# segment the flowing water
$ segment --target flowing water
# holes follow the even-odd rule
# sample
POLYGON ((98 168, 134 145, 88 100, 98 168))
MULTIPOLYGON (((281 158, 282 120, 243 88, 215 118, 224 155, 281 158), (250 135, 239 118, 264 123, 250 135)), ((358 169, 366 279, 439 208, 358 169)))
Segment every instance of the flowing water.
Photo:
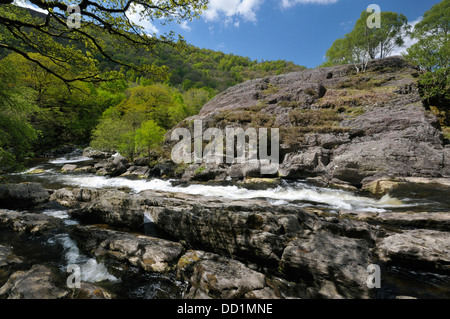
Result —
MULTIPOLYGON (((121 177, 112 178, 90 174, 60 174, 61 166, 70 163, 76 163, 79 167, 92 164, 94 160, 81 156, 69 156, 48 160, 37 160, 32 162, 29 169, 20 173, 6 175, 8 182, 38 182, 48 189, 57 189, 65 187, 114 188, 124 187, 135 193, 145 190, 153 190, 219 197, 230 199, 246 199, 257 198, 266 200, 274 205, 293 205, 303 207, 315 207, 332 212, 343 210, 368 211, 388 214, 397 211, 450 211, 450 197, 447 189, 440 189, 433 185, 429 185, 405 187, 380 199, 354 192, 317 186, 302 180, 284 182, 276 188, 261 190, 251 190, 234 186, 215 186, 199 184, 182 186, 174 180, 150 179, 146 180, 121 177)), ((7 243, 13 246, 17 255, 27 256, 28 263, 49 263, 59 268, 64 275, 68 265, 76 264, 81 268, 82 281, 96 283, 107 288, 121 298, 180 298, 179 287, 184 283, 176 282, 172 275, 143 274, 132 267, 124 271, 112 264, 107 265, 81 253, 75 241, 69 237, 68 230, 58 230, 49 240, 33 236, 26 238, 8 231, 0 232, 0 243, 7 243)), ((450 279, 446 276, 411 271, 397 267, 393 267, 387 271, 387 296, 402 294, 408 295, 412 288, 416 296, 426 298, 440 297, 450 292, 450 279)), ((70 219, 66 208, 50 203, 40 208, 39 212, 62 219, 68 229, 79 222, 70 219)), ((150 221, 148 216, 143 222, 150 221)))

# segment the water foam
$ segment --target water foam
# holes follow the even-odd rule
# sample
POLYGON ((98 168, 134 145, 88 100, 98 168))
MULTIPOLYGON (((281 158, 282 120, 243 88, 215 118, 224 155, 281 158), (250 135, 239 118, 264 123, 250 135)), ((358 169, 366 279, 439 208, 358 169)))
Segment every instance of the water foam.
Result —
POLYGON ((114 276, 109 273, 106 267, 103 263, 98 263, 95 259, 85 256, 81 254, 77 245, 69 236, 68 234, 61 234, 56 236, 56 240, 61 243, 64 248, 64 255, 66 266, 76 264, 80 266, 81 272, 81 281, 89 282, 93 283, 107 280, 114 282, 119 280, 114 276))
POLYGON ((153 179, 151 180, 133 180, 121 177, 112 178, 108 177, 91 175, 63 175, 58 177, 63 183, 78 187, 103 188, 108 188, 126 187, 137 193, 146 190, 156 190, 175 193, 182 193, 194 195, 211 196, 226 198, 235 200, 240 199, 248 199, 261 198, 266 199, 276 204, 281 205, 294 202, 302 202, 326 205, 335 209, 380 212, 385 212, 388 208, 412 206, 403 204, 400 200, 388 197, 384 197, 379 200, 372 198, 356 195, 351 192, 343 190, 323 188, 299 182, 288 184, 271 189, 259 190, 251 190, 234 186, 217 186, 193 184, 186 187, 182 186, 173 186, 170 180, 153 179))

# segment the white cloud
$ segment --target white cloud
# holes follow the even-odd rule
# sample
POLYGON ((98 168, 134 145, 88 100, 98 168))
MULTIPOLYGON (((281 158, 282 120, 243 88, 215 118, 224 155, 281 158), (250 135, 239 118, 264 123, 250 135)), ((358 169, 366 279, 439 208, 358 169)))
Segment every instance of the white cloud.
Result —
POLYGON ((48 12, 49 11, 40 8, 33 4, 29 3, 25 0, 14 0, 13 4, 17 6, 19 6, 25 8, 31 9, 35 11, 47 14, 48 12))
POLYGON ((149 34, 158 33, 159 31, 149 18, 142 18, 141 13, 144 9, 143 5, 137 4, 132 6, 126 11, 126 15, 130 21, 142 27, 143 28, 145 33, 149 34))
POLYGON ((225 19, 229 19, 235 16, 240 17, 247 21, 256 22, 257 20, 256 13, 263 1, 264 0, 211 0, 208 5, 208 9, 203 13, 203 16, 207 22, 220 20, 222 16, 225 16, 225 19))
POLYGON ((333 4, 339 1, 340 0, 282 0, 282 2, 281 4, 283 8, 288 8, 292 7, 297 4, 325 4, 323 5, 329 4, 333 4))
MULTIPOLYGON (((406 53, 406 50, 413 45, 417 43, 418 40, 417 39, 413 39, 409 36, 405 35, 403 37, 404 43, 404 44, 405 45, 394 48, 390 55, 391 56, 401 55, 402 53, 406 53)), ((419 18, 409 23, 407 23, 411 26, 411 30, 413 30, 416 24, 422 21, 423 17, 419 17, 419 18)))
POLYGON ((184 30, 189 32, 191 31, 191 27, 189 26, 187 21, 183 21, 182 23, 181 21, 180 27, 184 30))

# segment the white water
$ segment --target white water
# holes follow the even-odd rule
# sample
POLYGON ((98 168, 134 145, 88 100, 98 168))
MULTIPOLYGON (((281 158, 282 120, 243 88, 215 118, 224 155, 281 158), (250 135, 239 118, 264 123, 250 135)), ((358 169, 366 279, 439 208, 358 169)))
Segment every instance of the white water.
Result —
POLYGON ((82 156, 76 156, 74 157, 68 157, 70 158, 64 157, 58 158, 54 160, 49 161, 49 163, 54 164, 63 164, 74 163, 92 160, 93 159, 88 157, 82 156))
POLYGON ((67 266, 76 264, 80 266, 81 281, 94 283, 107 280, 115 282, 119 280, 114 276, 109 273, 105 265, 102 263, 99 264, 95 259, 85 256, 81 254, 77 245, 69 236, 68 234, 61 234, 56 236, 55 236, 54 240, 50 240, 50 244, 55 240, 59 242, 64 248, 64 254, 66 265, 65 269, 67 266))
POLYGON ((212 196, 227 198, 235 200, 240 199, 263 198, 275 205, 283 205, 300 202, 306 202, 298 205, 305 206, 309 203, 320 204, 324 204, 338 210, 353 210, 379 212, 385 212, 388 208, 416 206, 413 204, 407 204, 403 203, 397 199, 391 198, 387 195, 379 200, 362 196, 358 196, 348 191, 318 187, 301 182, 280 186, 274 189, 260 190, 250 190, 233 186, 190 185, 186 187, 178 186, 172 186, 171 181, 167 180, 154 179, 150 180, 132 180, 120 177, 110 178, 102 176, 88 175, 57 175, 56 178, 64 184, 76 187, 105 188, 109 188, 126 187, 137 193, 144 190, 154 190, 177 193, 176 192, 195 195, 212 196))

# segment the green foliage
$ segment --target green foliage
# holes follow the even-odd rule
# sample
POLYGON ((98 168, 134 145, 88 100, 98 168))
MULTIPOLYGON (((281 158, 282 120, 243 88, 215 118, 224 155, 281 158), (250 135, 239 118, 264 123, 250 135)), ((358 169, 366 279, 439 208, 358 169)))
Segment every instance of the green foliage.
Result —
POLYGON ((353 64, 366 63, 369 59, 382 58, 388 56, 392 51, 395 46, 403 44, 402 35, 408 32, 409 28, 407 23, 407 19, 404 15, 391 12, 381 12, 381 28, 376 28, 370 29, 367 25, 367 21, 371 14, 364 10, 356 23, 353 30, 342 38, 336 40, 326 54, 327 62, 321 66, 328 66, 355 63, 353 64))
POLYGON ((184 103, 182 96, 178 91, 162 84, 156 84, 147 86, 138 86, 124 91, 127 98, 117 105, 109 108, 105 111, 98 125, 93 132, 92 147, 105 150, 114 150, 131 159, 138 155, 148 153, 153 149, 157 148, 162 143, 165 131, 171 128, 180 121, 189 115, 188 108, 184 103))
POLYGON ((408 60, 417 65, 427 72, 420 76, 419 83, 419 91, 426 105, 436 107, 443 116, 440 116, 442 125, 450 125, 450 83, 449 79, 450 73, 450 43, 449 39, 450 25, 450 0, 444 0, 434 6, 424 14, 423 20, 416 25, 411 35, 419 41, 409 48, 405 56, 408 60))
POLYGON ((37 110, 33 102, 35 98, 32 91, 18 84, 14 68, 15 66, 5 61, 1 61, 0 66, 0 169, 7 169, 16 168, 23 158, 32 154, 32 145, 38 136, 38 132, 33 128, 30 122, 33 114, 37 110))
POLYGON ((164 139, 165 130, 158 126, 152 119, 143 123, 140 128, 136 131, 135 135, 135 139, 136 147, 139 153, 145 152, 150 153, 151 150, 158 147, 162 143, 164 139))

